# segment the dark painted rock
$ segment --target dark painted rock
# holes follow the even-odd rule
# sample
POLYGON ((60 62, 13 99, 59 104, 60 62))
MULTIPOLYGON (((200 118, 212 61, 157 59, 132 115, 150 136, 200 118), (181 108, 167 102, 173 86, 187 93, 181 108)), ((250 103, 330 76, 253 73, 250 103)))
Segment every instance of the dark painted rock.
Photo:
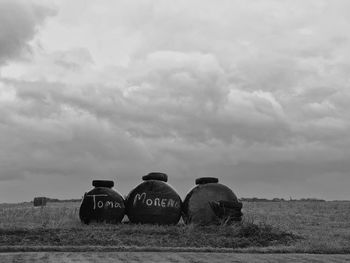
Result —
POLYGON ((167 175, 163 173, 151 173, 143 177, 144 182, 139 185, 129 193, 126 202, 127 215, 132 223, 134 223, 168 225, 178 223, 181 216, 181 207, 182 203, 180 197, 177 193, 167 182, 167 175))
POLYGON ((187 195, 184 201, 183 208, 183 216, 185 223, 191 223, 204 225, 221 223, 226 222, 241 221, 241 215, 242 203, 238 201, 236 196, 231 189, 226 186, 218 183, 218 178, 206 177, 196 179, 197 186, 192 189, 187 195))
POLYGON ((81 204, 79 214, 80 218, 83 223, 88 224, 92 222, 102 222, 109 223, 113 224, 120 223, 123 218, 125 214, 125 206, 123 197, 113 189, 114 183, 113 181, 101 180, 94 180, 92 184, 95 188, 85 194, 81 204))

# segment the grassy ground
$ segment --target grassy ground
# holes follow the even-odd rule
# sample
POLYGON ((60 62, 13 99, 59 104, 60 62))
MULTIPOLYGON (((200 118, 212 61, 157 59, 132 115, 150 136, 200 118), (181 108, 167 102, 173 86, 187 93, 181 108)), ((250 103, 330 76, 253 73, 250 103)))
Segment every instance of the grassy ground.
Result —
POLYGON ((223 226, 219 227, 200 227, 177 225, 179 226, 145 226, 126 224, 125 225, 109 226, 87 226, 72 228, 53 228, 15 229, 4 229, 0 230, 0 245, 18 245, 22 246, 34 244, 38 246, 49 245, 65 246, 69 245, 130 246, 172 247, 215 247, 238 248, 253 246, 261 247, 266 246, 273 245, 277 243, 287 245, 294 241, 294 236, 276 229, 272 229, 268 226, 261 226, 246 224, 242 226, 230 227, 223 226))
POLYGON ((295 251, 319 253, 350 253, 350 201, 335 201, 331 202, 267 202, 263 203, 257 202, 250 202, 244 204, 245 215, 246 219, 250 218, 256 222, 263 222, 276 227, 283 231, 291 232, 304 237, 293 245, 295 251))
POLYGON ((0 205, 0 246, 75 246, 92 246, 96 245, 105 246, 177 247, 204 247, 235 248, 242 252, 248 251, 267 252, 349 253, 350 253, 350 202, 245 202, 243 211, 244 215, 243 223, 230 226, 197 227, 192 225, 162 226, 122 224, 118 225, 81 225, 78 216, 79 203, 49 203, 47 207, 42 208, 33 208, 31 203, 16 205, 0 205))
POLYGON ((108 263, 137 262, 147 262, 156 263, 154 262, 171 263, 178 262, 195 263, 199 262, 204 263, 219 263, 223 262, 246 263, 268 263, 275 262, 296 263, 294 262, 303 263, 315 262, 322 263, 333 263, 349 262, 349 255, 321 255, 299 254, 243 254, 221 253, 192 253, 188 252, 184 253, 170 252, 152 253, 154 252, 105 252, 101 253, 91 252, 76 253, 64 252, 33 252, 31 253, 5 253, 0 255, 2 263, 11 262, 31 262, 35 263, 40 262, 88 262, 95 263, 104 262, 108 263))

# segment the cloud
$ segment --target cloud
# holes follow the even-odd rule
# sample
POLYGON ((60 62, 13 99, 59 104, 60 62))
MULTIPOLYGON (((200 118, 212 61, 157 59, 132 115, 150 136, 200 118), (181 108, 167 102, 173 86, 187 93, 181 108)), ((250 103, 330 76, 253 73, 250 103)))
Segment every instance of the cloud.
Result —
POLYGON ((54 14, 53 9, 40 5, 33 1, 11 0, 4 0, 0 2, 0 65, 3 64, 10 59, 17 58, 30 50, 28 43, 34 36, 37 31, 38 27, 42 24, 46 17, 54 14))
MULTIPOLYGON (((21 45, 11 51, 3 51, 0 56, 8 64, 2 66, 2 78, 0 82, 0 134, 2 148, 0 159, 3 164, 1 180, 17 179, 28 180, 39 174, 48 178, 66 177, 84 180, 116 174, 124 181, 134 185, 142 174, 154 170, 168 172, 184 193, 195 176, 217 176, 238 187, 241 195, 265 194, 286 195, 283 189, 303 195, 308 193, 307 185, 313 193, 322 195, 313 185, 327 184, 335 186, 332 176, 346 180, 347 162, 350 146, 348 136, 350 125, 349 104, 350 94, 348 89, 350 21, 345 11, 348 6, 347 2, 309 1, 280 2, 271 0, 262 2, 223 1, 218 4, 212 1, 142 2, 136 5, 127 1, 109 3, 70 1, 57 2, 58 13, 37 30, 48 13, 32 20, 30 29, 21 35, 21 45), (32 50, 25 61, 13 61, 26 46, 32 50)), ((326 197, 346 196, 346 189, 339 194, 322 188, 326 197)), ((21 2, 21 9, 31 6, 21 2)), ((19 23, 13 26, 24 29, 19 23)))
POLYGON ((116 171, 124 171, 133 166, 132 164, 136 159, 140 163, 148 160, 147 152, 144 147, 131 139, 126 132, 82 110, 72 108, 68 105, 57 104, 51 106, 49 101, 41 101, 41 106, 35 104, 39 102, 32 99, 17 97, 16 104, 5 115, 8 119, 2 119, 0 132, 2 140, 2 147, 7 150, 1 151, 1 160, 5 163, 2 167, 2 180, 14 180, 35 175, 44 175, 75 176, 80 177, 97 175, 103 177, 108 177, 116 171))

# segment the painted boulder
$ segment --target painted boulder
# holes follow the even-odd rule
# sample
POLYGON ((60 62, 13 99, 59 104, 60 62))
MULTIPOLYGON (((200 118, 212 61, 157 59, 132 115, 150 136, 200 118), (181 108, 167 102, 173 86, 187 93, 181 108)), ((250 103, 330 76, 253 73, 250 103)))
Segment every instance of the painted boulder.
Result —
POLYGON ((125 214, 125 206, 123 197, 113 189, 114 183, 113 181, 103 180, 94 180, 92 184, 95 188, 90 191, 85 193, 81 204, 79 214, 80 218, 83 223, 88 224, 92 222, 102 222, 109 223, 113 224, 120 223, 123 218, 125 214))
POLYGON ((236 196, 231 189, 224 185, 220 184, 217 178, 210 177, 196 178, 196 186, 187 195, 183 204, 183 217, 185 223, 191 223, 203 225, 241 221, 242 213, 241 211, 242 207, 242 203, 238 201, 236 196))
POLYGON ((174 189, 170 185, 166 183, 168 178, 166 174, 162 173, 151 173, 142 177, 144 181, 130 192, 126 199, 126 213, 132 223, 167 225, 177 224, 181 216, 181 208, 182 202, 180 197, 174 189))

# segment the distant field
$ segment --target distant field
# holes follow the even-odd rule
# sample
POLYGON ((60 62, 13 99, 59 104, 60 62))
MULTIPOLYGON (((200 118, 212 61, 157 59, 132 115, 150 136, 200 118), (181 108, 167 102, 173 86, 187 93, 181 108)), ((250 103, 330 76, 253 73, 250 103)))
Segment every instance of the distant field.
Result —
POLYGON ((192 225, 160 226, 123 224, 119 225, 81 225, 78 215, 79 202, 63 203, 48 203, 48 207, 40 208, 34 208, 31 203, 9 205, 0 203, 0 246, 4 252, 6 247, 17 246, 92 246, 96 245, 105 246, 168 247, 195 247, 233 248, 239 251, 278 252, 340 253, 350 253, 350 202, 245 202, 243 206, 243 223, 231 226, 196 227, 192 225))
POLYGON ((305 238, 295 243, 292 247, 297 251, 328 253, 350 253, 350 201, 307 202, 293 202, 252 202, 244 203, 245 217, 249 220, 253 220, 256 222, 264 222, 285 231, 290 231, 305 238))

